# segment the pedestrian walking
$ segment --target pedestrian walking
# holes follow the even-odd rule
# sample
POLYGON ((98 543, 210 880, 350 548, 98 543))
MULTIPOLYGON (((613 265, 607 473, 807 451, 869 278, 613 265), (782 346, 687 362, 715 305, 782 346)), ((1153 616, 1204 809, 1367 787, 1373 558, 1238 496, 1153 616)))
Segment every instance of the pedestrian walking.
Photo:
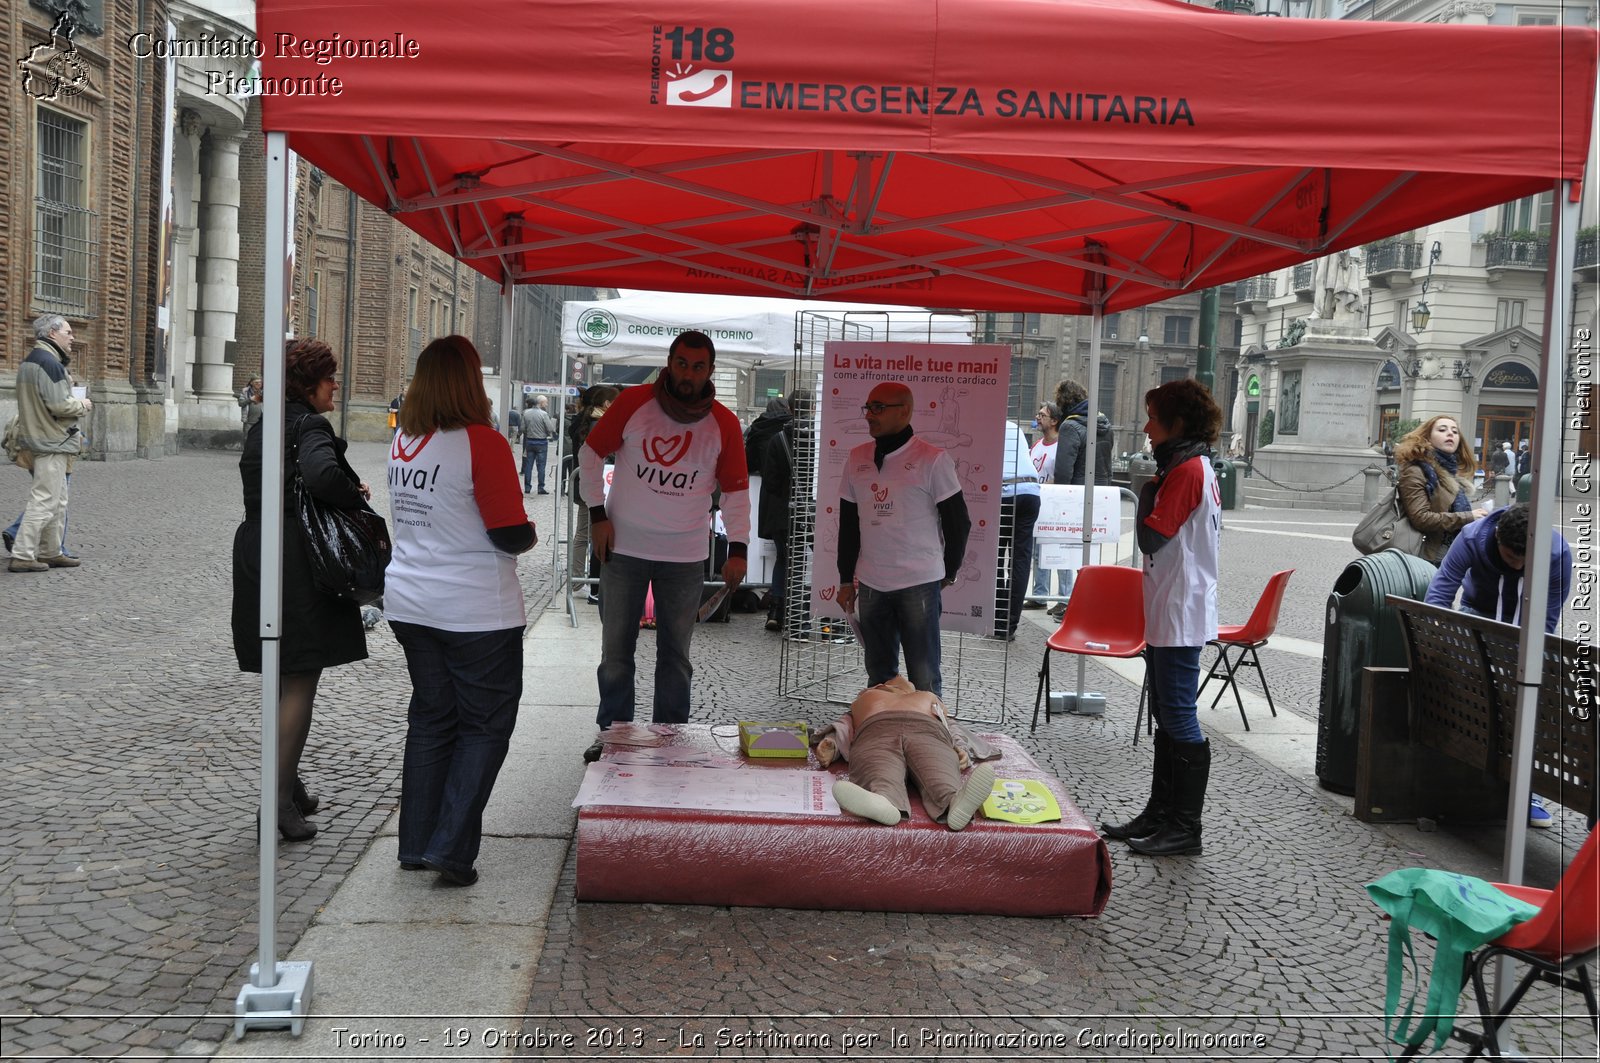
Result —
MULTIPOLYGON (((1060 410, 1053 402, 1045 402, 1037 411, 1034 423, 1040 434, 1030 450, 1030 460, 1041 483, 1053 483, 1055 463, 1059 442, 1059 427, 1063 417, 1060 410)), ((1041 563, 1042 546, 1036 540, 1034 550, 1034 572, 1030 599, 1023 604, 1023 608, 1045 609, 1044 599, 1056 593, 1064 597, 1069 595, 1075 576, 1075 570, 1070 568, 1054 570, 1044 568, 1041 563), (1055 579, 1056 589, 1052 590, 1052 575, 1055 579)))
POLYGON ((398 858, 403 870, 435 870, 444 886, 471 886, 477 879, 483 813, 508 750, 522 692, 525 605, 517 571, 517 556, 533 547, 538 539, 517 491, 517 472, 510 445, 491 426, 479 354, 466 337, 450 336, 432 341, 420 354, 388 464, 395 552, 386 574, 385 615, 406 657, 413 688, 408 709, 399 821, 398 858))
POLYGON ((74 397, 67 368, 74 339, 73 326, 60 315, 46 314, 34 321, 35 345, 17 368, 15 387, 17 415, 9 433, 8 452, 14 452, 13 460, 31 471, 30 494, 14 538, 7 543, 11 551, 10 572, 42 572, 52 568, 75 568, 81 561, 65 553, 62 545, 69 497, 69 479, 72 465, 82 452, 85 438, 79 423, 93 408, 92 400, 74 397))
POLYGON ((546 487, 546 472, 549 443, 556 435, 557 425, 547 410, 548 400, 544 395, 533 396, 522 416, 522 481, 524 494, 530 493, 533 487, 533 473, 537 470, 537 490, 540 495, 548 494, 546 487))
POLYGON ((1435 416, 1403 436, 1396 448, 1396 460, 1401 468, 1396 489, 1408 522, 1423 536, 1422 557, 1434 565, 1439 564, 1459 531, 1487 512, 1487 506, 1473 507, 1466 494, 1477 465, 1470 444, 1463 436, 1456 421, 1449 416, 1435 416))
POLYGON ((781 632, 786 625, 789 554, 789 539, 795 468, 796 425, 806 403, 806 394, 795 390, 785 402, 786 416, 761 446, 759 469, 762 477, 757 526, 759 535, 774 543, 774 560, 765 627, 766 631, 781 632))
POLYGON ((1000 539, 1001 548, 998 571, 1006 576, 1006 591, 1000 599, 1006 603, 1005 616, 996 616, 994 634, 1009 641, 1014 639, 1025 597, 1034 550, 1034 532, 1041 506, 1040 486, 1027 442, 1017 424, 1008 418, 1005 423, 1005 457, 1003 467, 1002 499, 1010 499, 1012 504, 1009 526, 1003 521, 1000 539))
MULTIPOLYGON (((279 654, 278 757, 276 775, 277 820, 280 834, 289 841, 309 840, 317 831, 305 818, 319 809, 320 801, 309 793, 298 772, 310 732, 317 689, 323 670, 368 657, 360 607, 352 600, 325 593, 315 585, 302 527, 286 506, 282 540, 282 618, 279 654)), ((291 341, 286 352, 285 483, 300 479, 305 489, 326 505, 347 509, 363 508, 372 494, 344 457, 348 442, 337 437, 325 415, 334 409, 338 362, 330 347, 316 338, 291 341)), ((240 462, 245 516, 235 535, 233 555, 232 635, 239 670, 259 674, 263 668, 260 623, 263 462, 263 424, 259 420, 248 433, 240 462)))
MULTIPOLYGON (((574 463, 570 499, 576 506, 568 559, 569 579, 598 579, 599 567, 590 545, 590 510, 581 497, 581 471, 576 466, 576 462, 589 433, 621 393, 620 389, 612 385, 596 384, 585 390, 581 395, 568 426, 569 460, 574 463)), ((600 598, 596 585, 586 587, 586 602, 598 605, 600 598)), ((602 465, 602 491, 604 469, 602 465)))

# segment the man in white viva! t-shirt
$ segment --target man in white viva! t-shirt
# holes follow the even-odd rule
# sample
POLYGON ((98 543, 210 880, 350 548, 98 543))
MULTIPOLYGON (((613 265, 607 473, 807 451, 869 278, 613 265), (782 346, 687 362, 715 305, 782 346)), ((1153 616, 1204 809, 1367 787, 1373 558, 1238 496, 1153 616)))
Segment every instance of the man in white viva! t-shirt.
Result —
MULTIPOLYGON (((591 430, 579 452, 581 494, 590 509, 592 545, 601 566, 602 659, 597 672, 600 703, 596 721, 603 732, 612 722, 632 722, 635 714, 635 653, 647 590, 654 591, 657 653, 652 722, 681 723, 689 721, 692 667, 688 655, 709 556, 712 490, 720 486, 722 515, 729 537, 729 552, 721 576, 731 591, 746 575, 750 522, 748 478, 741 428, 733 412, 716 401, 711 377, 716 352, 709 336, 688 330, 672 341, 667 364, 653 386, 628 387, 591 430), (608 499, 604 489, 604 459, 615 454, 615 470, 608 499)), ((585 751, 585 760, 597 761, 603 749, 603 737, 585 751)))
POLYGON ((838 550, 839 585, 836 601, 848 614, 859 604, 859 620, 869 687, 885 683, 897 674, 902 645, 906 662, 905 674, 916 688, 942 695, 940 644, 941 588, 955 584, 971 525, 953 460, 945 450, 912 436, 913 394, 905 384, 885 382, 874 387, 862 409, 873 441, 852 449, 842 477, 838 550))

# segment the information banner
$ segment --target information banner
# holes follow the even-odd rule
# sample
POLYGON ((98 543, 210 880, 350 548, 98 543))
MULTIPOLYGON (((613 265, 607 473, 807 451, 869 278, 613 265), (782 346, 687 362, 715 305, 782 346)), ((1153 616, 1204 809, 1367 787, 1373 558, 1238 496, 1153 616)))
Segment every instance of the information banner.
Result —
POLYGON ((990 635, 994 630, 1000 506, 1011 352, 1008 344, 962 346, 934 343, 830 341, 825 348, 817 474, 818 494, 811 594, 813 614, 821 619, 843 619, 843 611, 835 604, 840 483, 851 449, 871 440, 861 408, 873 387, 882 382, 902 383, 912 391, 914 408, 912 426, 917 437, 947 450, 954 461, 973 526, 956 585, 943 589, 941 630, 990 635))
MULTIPOLYGON (((1035 541, 1040 542, 1082 542, 1084 489, 1082 485, 1043 484, 1041 488, 1041 504, 1039 517, 1035 525, 1035 541)), ((1121 488, 1096 486, 1093 490, 1093 508, 1090 541, 1094 543, 1115 542, 1121 538, 1121 488)))

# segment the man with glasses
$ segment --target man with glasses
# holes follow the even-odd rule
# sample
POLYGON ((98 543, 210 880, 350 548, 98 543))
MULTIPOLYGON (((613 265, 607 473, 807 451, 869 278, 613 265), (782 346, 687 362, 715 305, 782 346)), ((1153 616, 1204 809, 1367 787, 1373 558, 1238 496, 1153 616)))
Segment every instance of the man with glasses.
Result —
POLYGON ((30 456, 32 476, 31 491, 13 547, 10 572, 42 572, 52 568, 76 568, 81 562, 62 551, 62 532, 68 500, 67 478, 73 461, 82 451, 83 435, 77 422, 93 408, 91 400, 75 398, 66 368, 74 338, 72 326, 60 315, 48 314, 34 320, 35 346, 18 367, 15 390, 17 405, 15 436, 19 452, 30 456))
POLYGON ((942 696, 940 641, 941 590, 956 583, 971 525, 952 457, 942 449, 913 436, 913 394, 904 384, 886 382, 875 385, 862 408, 872 440, 852 449, 841 482, 837 602, 847 614, 857 609, 869 687, 887 682, 897 674, 902 646, 905 654, 905 673, 915 688, 942 696))

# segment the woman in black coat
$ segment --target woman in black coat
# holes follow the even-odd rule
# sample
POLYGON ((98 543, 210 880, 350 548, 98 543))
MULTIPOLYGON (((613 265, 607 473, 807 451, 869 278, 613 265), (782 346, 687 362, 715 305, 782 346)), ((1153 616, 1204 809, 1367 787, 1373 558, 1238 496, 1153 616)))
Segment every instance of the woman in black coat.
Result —
MULTIPOLYGON (((317 831, 305 818, 319 805, 299 779, 298 768, 309 732, 316 689, 323 669, 368 657, 359 606, 353 601, 323 593, 314 585, 300 523, 286 511, 283 530, 277 802, 278 829, 286 840, 309 840, 317 831)), ((371 491, 345 460, 346 441, 337 438, 324 414, 332 410, 337 389, 337 360, 325 342, 311 339, 293 341, 286 352, 285 493, 295 474, 295 460, 306 488, 322 502, 344 509, 364 507, 371 491)), ((236 655, 241 672, 262 672, 259 602, 263 456, 263 424, 258 421, 248 432, 240 465, 246 515, 234 539, 232 628, 236 655)))

